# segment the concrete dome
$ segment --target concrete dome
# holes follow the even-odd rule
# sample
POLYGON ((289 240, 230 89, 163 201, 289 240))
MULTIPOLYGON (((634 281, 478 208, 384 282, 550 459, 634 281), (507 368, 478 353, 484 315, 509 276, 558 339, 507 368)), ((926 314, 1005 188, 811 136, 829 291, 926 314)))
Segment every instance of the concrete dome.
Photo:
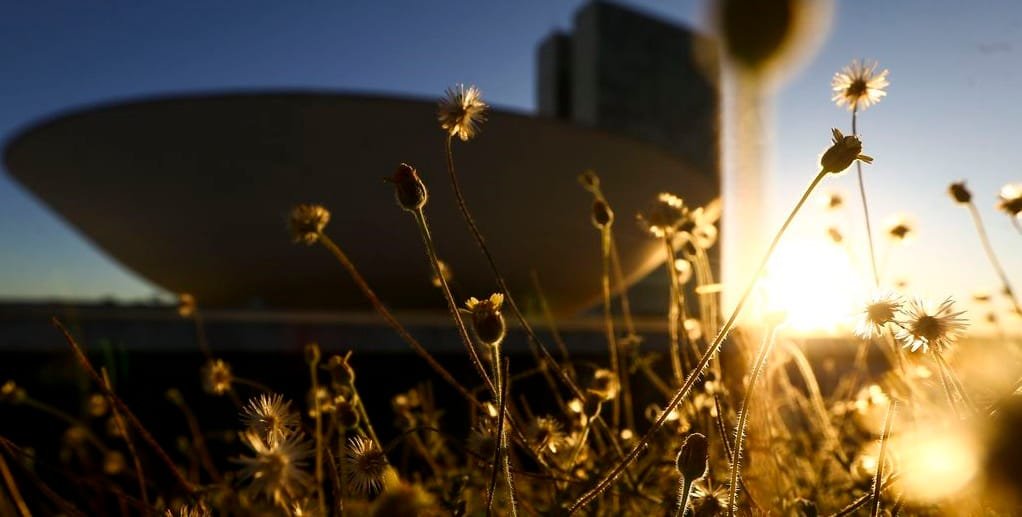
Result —
MULTIPOLYGON (((426 210, 442 259, 451 265, 458 297, 483 296, 495 290, 495 282, 457 210, 444 166, 443 134, 435 124, 435 103, 387 97, 326 93, 286 92, 189 96, 110 105, 68 114, 23 131, 6 147, 6 166, 13 176, 117 261, 168 291, 193 293, 205 306, 260 306, 274 308, 367 308, 366 302, 326 250, 291 244, 285 219, 290 207, 299 202, 321 202, 333 212, 327 232, 346 251, 388 305, 401 309, 443 309, 443 299, 431 283, 431 272, 413 218, 395 205, 392 187, 382 181, 402 161, 418 168, 432 195, 426 210)), ((625 272, 634 281, 662 261, 659 245, 639 233, 633 218, 662 189, 678 193, 694 204, 703 204, 716 194, 715 180, 695 174, 673 154, 634 140, 553 120, 493 110, 475 141, 455 144, 455 159, 466 198, 517 298, 526 305, 531 296, 530 269, 538 271, 556 313, 571 314, 599 300, 600 272, 598 233, 589 222, 591 196, 577 185, 577 175, 587 168, 598 172, 617 215, 616 232, 625 272)))

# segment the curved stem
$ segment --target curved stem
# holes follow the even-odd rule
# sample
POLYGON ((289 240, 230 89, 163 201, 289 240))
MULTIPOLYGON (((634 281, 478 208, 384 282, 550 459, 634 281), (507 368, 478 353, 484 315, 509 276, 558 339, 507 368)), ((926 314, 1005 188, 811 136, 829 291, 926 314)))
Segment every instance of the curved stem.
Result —
POLYGON ((319 508, 326 509, 325 498, 324 475, 323 464, 324 452, 322 418, 322 408, 320 408, 318 374, 317 376, 318 357, 319 353, 317 349, 314 360, 308 362, 313 398, 313 402, 316 406, 315 411, 315 477, 317 485, 319 508))
POLYGON ((693 483, 686 479, 685 479, 683 475, 679 481, 679 494, 677 506, 674 513, 674 517, 683 517, 687 509, 693 483))
POLYGON ((469 354, 472 363, 485 383, 490 389, 497 399, 499 387, 491 379, 485 370, 484 366, 470 337, 448 283, 441 270, 438 256, 423 210, 419 209, 413 213, 421 234, 429 259, 440 284, 460 337, 469 354))
POLYGON ((967 205, 981 242, 984 249, 992 266, 1001 280, 1003 291, 1010 299, 1016 313, 1022 315, 1022 309, 1008 278, 994 251, 984 226, 980 215, 974 203, 970 200, 967 205))
POLYGON ((675 264, 675 257, 670 235, 666 235, 663 239, 666 251, 666 267, 670 281, 668 315, 671 365, 674 376, 675 385, 682 383, 683 379, 683 367, 682 363, 683 353, 681 345, 680 329, 681 311, 680 302, 684 295, 681 290, 678 274, 675 264))
POLYGON ((409 334, 402 324, 398 321, 377 296, 345 253, 325 234, 321 234, 318 241, 329 250, 347 271, 363 294, 390 327, 407 343, 447 382, 475 407, 482 408, 482 406, 461 383, 456 380, 416 339, 409 334))
MULTIPOLYGON (((488 247, 469 210, 462 194, 453 161, 452 136, 449 135, 445 140, 446 159, 449 176, 459 209, 469 229, 485 257, 499 287, 505 296, 505 300, 513 313, 530 339, 537 343, 546 360, 553 365, 557 364, 545 344, 540 340, 518 307, 503 277, 500 273, 495 261, 488 247)), ((562 369, 555 368, 560 378, 578 399, 584 399, 584 393, 562 369)))
POLYGON ((881 439, 876 472, 873 481, 872 499, 873 501, 871 513, 871 517, 878 517, 880 512, 882 484, 885 467, 887 449, 898 401, 893 399, 890 402, 881 439))
MULTIPOLYGON (((855 162, 858 183, 865 221, 868 245, 874 282, 874 287, 879 288, 880 284, 875 252, 869 212, 864 185, 861 162, 857 160, 855 162)), ((852 112, 852 135, 857 137, 857 105, 852 112)))
MULTIPOLYGON (((622 384, 627 373, 623 370, 619 356, 619 348, 615 333, 612 310, 612 300, 610 280, 611 260, 611 253, 610 224, 600 229, 601 239, 601 256, 602 268, 601 282, 603 299, 605 328, 609 351, 610 369, 622 384)), ((615 397, 613 401, 611 419, 613 428, 618 429, 620 425, 620 412, 621 408, 620 397, 615 397)))
POLYGON ((647 446, 655 433, 663 426, 670 414, 690 392, 698 378, 719 349, 734 325, 766 265, 784 233, 808 198, 823 179, 827 173, 821 170, 810 183, 774 237, 756 270, 738 301, 731 315, 683 384, 676 392, 654 423, 632 450, 602 478, 597 483, 594 487, 582 495, 569 510, 569 514, 577 511, 597 497, 610 486, 647 446))
POLYGON ((736 432, 730 471, 730 483, 728 501, 728 515, 732 517, 736 514, 737 504, 738 480, 741 468, 745 432, 750 406, 756 383, 761 375, 770 352, 773 346, 777 327, 775 325, 767 329, 757 355, 748 385, 739 410, 739 417, 736 432))

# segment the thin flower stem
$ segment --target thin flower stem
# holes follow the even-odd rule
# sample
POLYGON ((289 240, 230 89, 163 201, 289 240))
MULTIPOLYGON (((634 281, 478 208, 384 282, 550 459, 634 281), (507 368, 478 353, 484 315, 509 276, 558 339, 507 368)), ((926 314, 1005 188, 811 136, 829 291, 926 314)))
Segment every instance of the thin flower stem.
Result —
MULTIPOLYGON (((144 474, 140 458, 138 455, 136 447, 131 439, 126 425, 121 415, 113 401, 108 397, 114 422, 132 458, 139 490, 143 504, 148 507, 149 503, 144 474)), ((110 381, 108 373, 105 367, 101 367, 100 372, 106 388, 110 393, 113 393, 113 387, 110 381)))
POLYGON ((347 271, 363 294, 388 325, 448 383, 453 387, 468 401, 474 406, 481 409, 483 405, 443 367, 404 327, 385 306, 368 284, 354 265, 343 251, 325 234, 321 234, 318 241, 332 253, 347 271))
MULTIPOLYGON (((619 349, 614 326, 612 310, 611 278, 611 248, 610 227, 609 223, 600 230, 601 240, 601 255, 602 269, 601 282, 603 299, 605 331, 609 350, 610 369, 622 384, 627 373, 623 370, 619 356, 619 349)), ((616 429, 620 428, 620 416, 621 408, 620 397, 614 397, 611 417, 612 427, 616 429)))
POLYGON ((624 322, 625 328, 629 335, 635 335, 636 333, 634 321, 632 315, 628 293, 628 286, 624 275, 616 242, 612 233, 610 237, 611 255, 611 260, 613 268, 615 284, 619 291, 620 308, 624 322))
POLYGON ((681 312, 680 301, 684 295, 681 291, 680 283, 675 265, 674 249, 670 234, 663 237, 666 253, 666 267, 670 283, 668 313, 671 363, 675 385, 682 384, 684 374, 682 362, 683 358, 683 352, 680 343, 680 328, 681 312))
POLYGON ((811 194, 828 173, 822 169, 810 183, 776 234, 738 301, 732 313, 681 387, 675 393, 665 408, 635 447, 588 491, 578 498, 569 510, 569 514, 576 512, 600 495, 604 491, 617 479, 648 445, 653 436, 662 428, 671 412, 685 399, 712 358, 717 352, 737 320, 772 254, 788 227, 811 194))
POLYGON ((167 396, 171 402, 180 408, 183 414, 192 436, 192 443, 204 468, 214 481, 218 483, 223 481, 223 477, 217 469, 206 445, 206 441, 197 419, 183 398, 178 396, 172 397, 167 396))
POLYGON ((1009 220, 1010 219, 1013 226, 1019 234, 1022 234, 1022 223, 1020 223, 1019 218, 1016 216, 1009 216, 1009 220))
POLYGON ((413 212, 416 223, 419 228, 427 253, 435 274, 439 281, 450 312, 462 341, 467 350, 472 363, 475 368, 496 399, 499 388, 488 375, 469 334, 448 283, 441 269, 439 259, 429 228, 425 215, 422 209, 413 212))
POLYGON ((22 517, 31 517, 32 515, 27 505, 18 488, 5 460, 0 454, 0 474, 3 478, 6 486, 18 510, 22 517))
POLYGON ((729 516, 734 517, 737 511, 737 503, 738 481, 740 474, 746 425, 753 395, 757 381, 761 375, 774 343, 777 329, 777 325, 772 325, 765 333, 757 355, 748 385, 739 410, 739 417, 736 429, 735 440, 730 468, 730 481, 728 501, 728 508, 729 516))
MULTIPOLYGON (((879 288, 880 284, 873 238, 873 234, 864 184, 861 161, 857 160, 855 162, 858 183, 865 221, 868 245, 875 288, 879 288)), ((852 136, 858 136, 857 129, 857 119, 858 105, 853 108, 852 115, 852 136)))
POLYGON ((319 351, 317 351, 313 360, 308 361, 309 371, 313 396, 313 404, 315 404, 315 475, 317 486, 319 508, 326 508, 323 464, 324 450, 322 420, 322 410, 319 399, 319 385, 317 371, 319 351))
POLYGON ((937 360, 939 367, 943 369, 952 386, 959 395, 965 405, 973 415, 979 414, 979 409, 973 402, 971 398, 965 390, 961 381, 957 375, 947 362, 940 351, 935 350, 934 354, 937 360))
POLYGON ((569 352, 566 345, 563 340, 557 327, 555 319, 551 311, 544 292, 537 272, 533 269, 530 275, 541 309, 550 332, 562 358, 562 364, 552 363, 555 367, 561 367, 570 377, 574 377, 574 370, 571 361, 569 352))
POLYGON ((979 212, 974 203, 970 200, 967 204, 974 224, 982 245, 992 266, 1001 280, 1003 291, 1010 299, 1016 313, 1022 315, 1022 310, 1014 290, 1011 285, 1009 280, 994 251, 986 231, 979 212))
POLYGON ((891 399, 887 413, 880 443, 880 449, 878 457, 876 470, 873 481, 872 488, 872 503, 871 517, 878 517, 880 513, 882 484, 885 467, 887 450, 890 436, 893 425, 898 403, 896 399, 891 399))
POLYGON ((194 485, 184 477, 175 464, 155 439, 141 423, 134 414, 122 400, 105 385, 102 378, 93 366, 76 341, 55 316, 50 322, 61 332, 72 349, 78 361, 86 372, 101 389, 104 393, 123 414, 136 430, 145 442, 150 446, 171 472, 176 481, 188 494, 192 494, 196 491, 194 485))
POLYGON ((962 420, 963 417, 957 404, 954 399, 945 370, 941 366, 938 360, 934 354, 934 360, 937 365, 938 372, 940 377, 941 384, 949 405, 955 414, 955 415, 958 420, 962 420))
POLYGON ((679 481, 678 500, 677 505, 673 514, 674 517, 683 517, 687 510, 693 483, 682 475, 679 481))
MULTIPOLYGON (((518 307, 489 249, 468 208, 461 191, 454 165, 452 143, 453 135, 449 135, 445 140, 445 146, 447 167, 453 191, 460 211, 480 249, 485 257, 498 285, 505 297, 505 300, 518 321, 526 332, 529 338, 536 342, 544 356, 552 365, 556 363, 545 344, 540 340, 518 307)), ((575 397, 581 399, 585 396, 582 391, 566 373, 558 369, 559 376, 575 397)))

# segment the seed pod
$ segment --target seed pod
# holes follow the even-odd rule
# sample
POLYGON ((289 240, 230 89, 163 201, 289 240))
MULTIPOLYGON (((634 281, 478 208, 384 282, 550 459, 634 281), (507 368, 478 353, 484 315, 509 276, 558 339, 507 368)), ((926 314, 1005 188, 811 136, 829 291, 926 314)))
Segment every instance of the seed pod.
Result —
POLYGON ((832 129, 833 139, 833 144, 824 154, 821 158, 821 166, 824 172, 838 173, 843 171, 849 167, 856 159, 867 163, 872 163, 873 158, 861 154, 862 150, 862 143, 859 138, 853 135, 844 136, 837 128, 832 129))
POLYGON ((506 333, 505 321, 501 311, 504 298, 502 294, 494 293, 488 299, 480 300, 473 297, 466 302, 466 306, 472 317, 473 328, 480 341, 485 344, 495 346, 500 344, 506 333))
POLYGON ((603 199, 597 199, 593 201, 592 210, 592 221, 595 227, 599 229, 603 229, 610 226, 613 222, 614 218, 614 214, 609 205, 603 199))
POLYGON ((395 188, 395 196, 398 203, 401 208, 408 211, 416 211, 421 209, 426 203, 428 199, 428 192, 416 169, 407 164, 401 163, 398 167, 393 176, 386 180, 394 184, 395 188))
POLYGON ((294 207, 290 215, 289 220, 294 241, 308 245, 312 245, 317 242, 322 231, 330 220, 330 214, 328 210, 322 206, 309 204, 301 204, 294 207))

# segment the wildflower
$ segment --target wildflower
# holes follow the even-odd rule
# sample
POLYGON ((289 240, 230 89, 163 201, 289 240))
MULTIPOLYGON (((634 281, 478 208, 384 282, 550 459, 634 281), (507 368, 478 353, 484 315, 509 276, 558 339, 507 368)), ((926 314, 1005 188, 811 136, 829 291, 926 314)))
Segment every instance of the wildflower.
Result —
POLYGON ((360 436, 354 436, 348 440, 348 451, 346 457, 348 467, 349 481, 352 487, 356 492, 366 495, 377 492, 382 486, 385 472, 388 465, 386 455, 375 442, 371 439, 360 436))
POLYGON ((484 344, 496 346, 503 340, 506 330, 505 322, 501 312, 501 308, 504 300, 503 294, 494 293, 487 299, 481 300, 471 297, 466 302, 466 307, 472 317, 473 327, 477 336, 484 344))
POLYGON ((712 487, 706 479, 694 482, 691 495, 692 505, 692 517, 710 517, 727 514, 728 504, 728 491, 726 485, 721 484, 712 487))
POLYGON ((999 201, 996 207, 1000 210, 1011 216, 1022 219, 1022 190, 1022 183, 1004 185, 1001 189, 999 195, 999 201))
POLYGON ((202 367, 202 385, 205 392, 215 395, 222 395, 230 391, 233 379, 230 365, 221 359, 211 359, 202 367))
POLYGON ((966 186, 965 181, 953 182, 949 187, 949 193, 954 200, 958 203, 965 204, 971 203, 972 195, 966 186))
POLYGON ((608 227, 613 223, 614 217, 614 213, 608 204, 602 199, 596 198, 593 203, 591 216, 593 225, 598 229, 604 229, 608 227))
POLYGON ((445 93, 445 97, 439 102, 437 115, 441 128, 447 132, 450 137, 457 136, 463 141, 467 141, 474 137, 477 131, 477 124, 485 120, 485 111, 488 107, 482 100, 480 90, 474 86, 465 87, 462 83, 456 87, 448 88, 445 93))
POLYGON ((609 401, 616 398, 620 390, 620 383, 615 373, 606 369, 599 369, 595 371, 591 384, 587 389, 588 393, 603 401, 609 401))
POLYGON ((544 450, 555 455, 563 445, 566 439, 561 423, 556 419, 550 416, 545 416, 534 419, 529 425, 526 436, 536 452, 541 454, 544 450))
POLYGON ((880 101, 887 94, 884 90, 889 84, 887 79, 888 69, 876 73, 877 62, 868 63, 857 60, 853 60, 851 64, 835 74, 832 80, 832 89, 834 93, 832 99, 839 107, 846 105, 850 111, 863 110, 880 101))
POLYGON ((905 216, 899 215, 889 221, 887 226, 886 233, 889 239, 896 243, 901 243, 907 240, 913 232, 913 227, 911 221, 905 216))
POLYGON ((824 172, 835 173, 839 173, 845 170, 856 160, 872 164, 873 158, 869 156, 861 154, 862 150, 862 141, 855 135, 844 136, 839 129, 832 129, 833 143, 831 147, 825 152, 821 158, 821 166, 824 172))
POLYGON ((654 238, 663 238, 673 234, 684 221, 686 209, 681 198, 669 193, 660 193, 654 203, 648 208, 646 212, 637 214, 637 220, 641 228, 654 238))
POLYGON ((906 348, 910 348, 914 352, 921 348, 925 354, 932 345, 939 350, 947 347, 956 340, 959 335, 966 327, 966 320, 960 317, 965 311, 954 312, 953 299, 948 298, 934 308, 920 299, 916 299, 904 310, 905 318, 900 324, 898 336, 906 348))
POLYGON ((25 390, 17 385, 13 380, 7 380, 0 389, 0 402, 10 403, 11 404, 19 404, 27 397, 25 390))
POLYGON ((827 232, 828 236, 834 244, 839 244, 843 242, 843 235, 840 230, 836 227, 831 226, 827 228, 827 232))
POLYGON ((860 314, 854 330, 855 334, 865 339, 881 335, 885 326, 889 323, 893 323, 901 310, 902 302, 899 296, 890 292, 875 294, 860 314))
POLYGON ((250 487, 256 492, 264 495, 280 505, 300 495, 313 481, 312 476, 303 470, 313 450, 312 445, 306 441, 301 433, 296 433, 274 443, 266 442, 258 432, 250 429, 239 434, 241 439, 256 455, 243 457, 237 460, 242 466, 241 476, 243 480, 250 480, 250 487))
POLYGON ((395 196, 399 206, 406 211, 414 212, 422 209, 428 200, 428 191, 416 169, 406 163, 401 163, 398 167, 393 175, 385 180, 393 184, 395 188, 395 196))
POLYGON ((165 510, 164 517, 212 517, 213 514, 209 508, 200 502, 199 504, 193 506, 189 505, 181 505, 178 509, 176 513, 169 508, 165 510))
POLYGON ((103 463, 103 470, 105 474, 113 476, 124 472, 127 467, 127 463, 123 454, 118 451, 108 451, 104 454, 103 463))
POLYGON ((835 192, 831 192, 826 194, 822 197, 821 203, 824 208, 830 210, 837 210, 843 206, 843 197, 839 193, 835 192))
POLYGON ((252 398, 244 409, 242 417, 244 424, 252 431, 269 445, 274 446, 293 434, 300 424, 298 415, 290 409, 290 401, 284 401, 283 396, 279 394, 268 395, 263 394, 256 398, 252 398))
POLYGON ((87 401, 86 410, 90 417, 97 418, 105 415, 109 407, 107 398, 103 395, 95 392, 94 394, 90 395, 87 401))
POLYGON ((431 280, 433 286, 439 289, 443 285, 442 281, 448 283, 452 281, 453 277, 453 273, 449 265, 444 260, 438 260, 437 263, 440 274, 438 275, 434 273, 431 280))
POLYGON ((690 242, 695 246, 702 249, 709 249, 717 242, 718 232, 715 223, 720 219, 721 211, 721 202, 718 197, 704 206, 691 210, 685 210, 683 219, 677 230, 685 242, 690 242))
POLYGON ((687 436, 676 458, 676 469, 682 476, 686 483, 691 483, 705 476, 708 470, 709 443, 705 435, 698 433, 693 433, 687 436))
POLYGON ((181 293, 178 298, 178 306, 177 310, 179 315, 183 318, 187 318, 193 315, 197 309, 197 303, 195 297, 188 293, 181 293))
POLYGON ((298 204, 292 211, 290 215, 290 225, 295 243, 302 243, 308 245, 313 245, 318 241, 321 233, 329 221, 330 217, 329 211, 321 205, 304 204, 298 204))

